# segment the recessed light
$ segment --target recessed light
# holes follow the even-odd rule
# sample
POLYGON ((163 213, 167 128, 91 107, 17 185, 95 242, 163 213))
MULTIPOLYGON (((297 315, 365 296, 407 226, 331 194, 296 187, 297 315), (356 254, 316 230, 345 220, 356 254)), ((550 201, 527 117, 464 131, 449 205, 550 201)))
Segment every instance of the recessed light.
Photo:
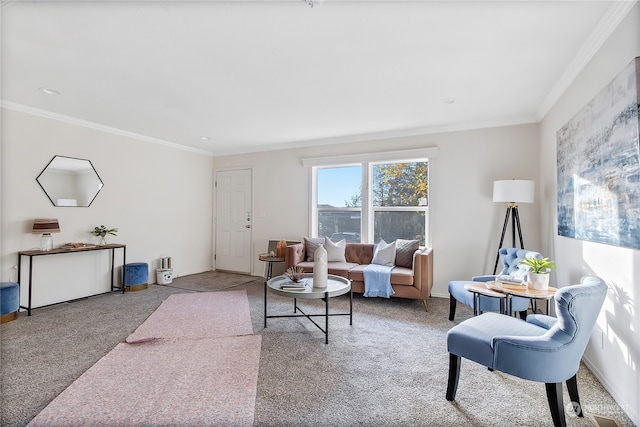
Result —
POLYGON ((210 140, 210 137, 204 136, 200 136, 200 139, 204 141, 206 141, 210 140))
POLYGON ((59 91, 43 87, 40 87, 39 90, 49 95, 59 95, 60 93, 59 91))

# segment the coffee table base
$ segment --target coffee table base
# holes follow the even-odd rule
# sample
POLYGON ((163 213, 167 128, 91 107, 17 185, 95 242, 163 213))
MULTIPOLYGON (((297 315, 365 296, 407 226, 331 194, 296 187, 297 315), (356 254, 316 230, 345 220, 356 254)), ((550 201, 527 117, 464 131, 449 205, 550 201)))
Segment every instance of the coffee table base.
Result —
POLYGON ((323 299, 325 303, 325 312, 317 314, 309 314, 304 312, 297 304, 297 298, 294 297, 293 306, 294 307, 293 314, 285 315, 268 315, 267 308, 268 310, 268 289, 267 282, 264 283, 264 327, 267 328, 267 319, 272 318, 288 318, 305 317, 315 325, 325 336, 325 344, 329 344, 329 316, 349 316, 349 324, 352 325, 353 317, 353 293, 351 287, 349 287, 349 313, 329 313, 329 303, 330 297, 328 291, 324 293, 323 299), (314 317, 325 317, 325 323, 324 328, 318 323, 311 318, 314 317))

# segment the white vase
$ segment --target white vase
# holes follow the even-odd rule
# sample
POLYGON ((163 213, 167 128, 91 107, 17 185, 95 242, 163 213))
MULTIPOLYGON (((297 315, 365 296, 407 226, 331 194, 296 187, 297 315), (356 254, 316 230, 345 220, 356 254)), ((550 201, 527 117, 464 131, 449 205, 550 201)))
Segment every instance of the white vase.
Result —
POLYGON ((313 286, 314 289, 325 289, 327 286, 328 273, 327 254, 326 250, 323 245, 319 245, 315 251, 314 256, 313 286))
POLYGON ((529 272, 528 277, 529 287, 536 290, 547 290, 549 285, 549 279, 550 273, 537 273, 529 272))

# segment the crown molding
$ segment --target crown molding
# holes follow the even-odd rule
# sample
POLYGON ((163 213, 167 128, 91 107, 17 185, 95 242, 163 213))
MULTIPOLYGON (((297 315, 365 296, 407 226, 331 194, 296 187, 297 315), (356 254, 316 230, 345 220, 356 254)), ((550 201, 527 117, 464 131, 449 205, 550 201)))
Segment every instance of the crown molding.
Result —
POLYGON ((536 114, 537 120, 540 122, 556 103, 606 41, 638 2, 637 0, 623 0, 615 2, 611 5, 582 45, 560 78, 545 98, 536 114))
POLYGON ((191 147, 172 142, 151 137, 119 129, 93 122, 83 120, 72 117, 51 112, 24 105, 2 100, 0 100, 0 106, 4 108, 70 124, 134 139, 155 144, 166 146, 172 148, 213 157, 213 153, 211 152, 191 147))
POLYGON ((424 127, 401 129, 386 131, 339 136, 320 139, 306 140, 299 140, 262 147, 258 150, 246 149, 248 150, 233 150, 217 151, 214 155, 219 156, 246 154, 256 152, 281 150, 339 144, 363 142, 387 139, 394 139, 454 132, 458 132, 491 128, 538 123, 539 121, 534 115, 529 116, 522 116, 493 120, 470 122, 458 124, 432 126, 424 127))

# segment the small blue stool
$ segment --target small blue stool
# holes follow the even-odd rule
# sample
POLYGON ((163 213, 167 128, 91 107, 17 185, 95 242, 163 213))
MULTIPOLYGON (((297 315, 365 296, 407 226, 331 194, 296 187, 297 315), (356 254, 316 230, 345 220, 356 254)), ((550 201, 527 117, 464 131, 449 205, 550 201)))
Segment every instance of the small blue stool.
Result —
POLYGON ((139 262, 141 263, 128 263, 124 265, 124 286, 126 291, 137 291, 146 289, 148 285, 148 280, 149 268, 147 263, 139 262))
POLYGON ((12 282, 2 282, 0 285, 0 323, 8 322, 16 319, 19 308, 19 287, 18 283, 12 282))

